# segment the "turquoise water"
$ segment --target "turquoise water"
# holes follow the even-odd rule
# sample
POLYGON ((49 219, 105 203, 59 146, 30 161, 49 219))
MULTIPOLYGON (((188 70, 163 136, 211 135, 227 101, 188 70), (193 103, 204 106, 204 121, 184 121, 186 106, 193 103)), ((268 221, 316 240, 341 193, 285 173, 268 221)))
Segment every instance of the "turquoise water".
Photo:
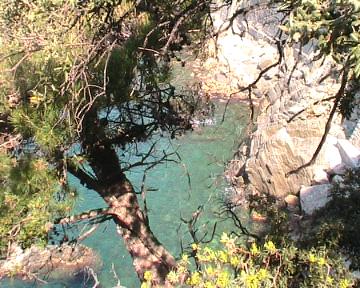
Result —
MULTIPOLYGON (((170 142, 164 138, 160 141, 158 150, 177 151, 182 160, 178 163, 169 162, 157 166, 147 173, 145 185, 148 189, 147 196, 147 204, 151 229, 161 243, 177 257, 181 254, 181 243, 184 248, 188 247, 191 242, 186 225, 182 223, 181 218, 190 219, 193 212, 203 205, 203 211, 198 222, 199 236, 203 235, 206 231, 211 234, 214 224, 219 221, 217 214, 219 212, 221 195, 225 188, 225 184, 222 177, 225 163, 231 158, 238 143, 248 113, 247 108, 237 102, 229 105, 224 122, 220 124, 224 109, 224 104, 218 102, 216 112, 217 125, 203 127, 170 142)), ((128 287, 140 287, 132 266, 130 257, 125 249, 121 239, 115 232, 115 226, 111 220, 106 223, 102 223, 95 233, 85 240, 84 244, 93 248, 98 252, 103 262, 102 270, 97 272, 101 287, 114 287, 117 282, 112 271, 112 266, 121 280, 121 285, 128 287)), ((104 206, 103 200, 94 192, 80 186, 76 179, 72 178, 71 180, 75 186, 79 188, 79 199, 74 210, 81 211, 104 206)), ((83 284, 84 280, 82 276, 70 282, 52 282, 42 287, 92 287, 91 283, 83 284)), ((138 169, 127 174, 137 190, 140 190, 143 174, 143 169, 138 169)), ((217 224, 216 237, 220 236, 222 231, 229 231, 233 226, 228 220, 217 224)), ((15 281, 0 284, 1 287, 35 287, 33 284, 15 281)))

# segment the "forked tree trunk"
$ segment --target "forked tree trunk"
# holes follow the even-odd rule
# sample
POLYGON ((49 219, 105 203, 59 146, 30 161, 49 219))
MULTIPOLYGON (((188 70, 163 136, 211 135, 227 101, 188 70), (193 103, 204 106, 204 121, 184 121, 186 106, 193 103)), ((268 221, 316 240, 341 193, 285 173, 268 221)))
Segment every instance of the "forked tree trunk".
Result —
POLYGON ((127 249, 131 255, 136 273, 142 281, 145 271, 152 271, 154 285, 164 283, 166 275, 174 267, 176 263, 173 257, 160 243, 153 234, 149 227, 146 218, 141 210, 133 187, 129 181, 124 175, 120 175, 119 181, 115 182, 98 192, 104 199, 109 206, 109 213, 114 216, 114 220, 117 225, 117 230, 124 240, 127 249))

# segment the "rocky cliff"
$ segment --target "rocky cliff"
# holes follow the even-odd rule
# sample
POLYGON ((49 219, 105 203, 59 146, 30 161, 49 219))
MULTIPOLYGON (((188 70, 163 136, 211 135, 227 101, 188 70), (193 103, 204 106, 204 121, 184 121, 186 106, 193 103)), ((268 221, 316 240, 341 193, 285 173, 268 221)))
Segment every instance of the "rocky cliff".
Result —
MULTIPOLYGON (((348 139, 357 144, 360 125, 357 125, 358 112, 354 111, 351 119, 345 122, 339 114, 334 117, 329 134, 314 165, 289 176, 285 174, 310 161, 324 133, 326 123, 336 94, 340 86, 337 65, 330 59, 320 59, 315 61, 316 56, 313 47, 316 43, 310 43, 306 47, 290 46, 280 49, 276 43, 284 39, 277 28, 282 17, 273 10, 260 6, 243 16, 238 16, 230 24, 231 15, 240 7, 233 7, 214 12, 215 31, 220 31, 209 45, 209 57, 204 66, 206 72, 198 74, 204 83, 203 88, 210 93, 229 95, 234 98, 248 99, 252 103, 259 103, 257 107, 258 115, 246 138, 240 147, 235 159, 229 164, 227 176, 235 188, 237 201, 244 201, 249 193, 266 193, 281 199, 290 194, 296 195, 305 186, 329 183, 333 174, 339 174, 344 168, 344 156, 339 147, 339 139, 348 139)), ((351 148, 356 150, 354 159, 359 156, 355 146, 351 148)))

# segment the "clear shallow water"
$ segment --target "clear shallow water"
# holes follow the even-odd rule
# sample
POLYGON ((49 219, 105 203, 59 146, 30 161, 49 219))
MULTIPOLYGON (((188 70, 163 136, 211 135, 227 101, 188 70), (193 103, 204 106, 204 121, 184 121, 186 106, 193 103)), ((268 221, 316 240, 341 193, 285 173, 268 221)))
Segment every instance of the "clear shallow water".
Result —
MULTIPOLYGON (((176 150, 182 159, 179 164, 170 162, 158 165, 147 173, 145 185, 148 189, 147 196, 147 203, 151 229, 161 243, 177 257, 181 254, 181 241, 185 249, 191 241, 186 226, 180 218, 190 219, 193 212, 203 205, 203 211, 198 222, 200 236, 207 231, 211 234, 214 224, 220 219, 216 216, 220 209, 221 194, 224 190, 225 184, 222 178, 225 163, 231 158, 239 140, 247 114, 247 108, 240 104, 236 103, 229 105, 224 122, 220 124, 224 109, 224 104, 218 103, 216 112, 217 125, 205 127, 185 135, 169 144, 169 140, 163 140, 158 149, 176 150)), ((100 225, 96 232, 86 239, 83 243, 97 251, 102 258, 103 266, 97 274, 102 287, 114 287, 117 282, 112 271, 113 266, 121 281, 121 285, 131 288, 141 286, 132 267, 131 258, 125 249, 122 240, 115 232, 115 226, 111 221, 100 225)), ((80 186, 75 178, 70 178, 74 185, 79 188, 79 199, 75 208, 77 212, 106 206, 103 201, 95 192, 80 186)), ((84 275, 70 281, 52 282, 41 287, 93 287, 89 281, 84 285, 84 275)), ((138 168, 127 175, 137 190, 140 190, 144 170, 138 168)), ((26 283, 18 281, 0 283, 0 287, 36 287, 35 283, 26 283)), ((221 235, 222 231, 229 231, 233 227, 230 221, 218 223, 215 238, 221 235)))

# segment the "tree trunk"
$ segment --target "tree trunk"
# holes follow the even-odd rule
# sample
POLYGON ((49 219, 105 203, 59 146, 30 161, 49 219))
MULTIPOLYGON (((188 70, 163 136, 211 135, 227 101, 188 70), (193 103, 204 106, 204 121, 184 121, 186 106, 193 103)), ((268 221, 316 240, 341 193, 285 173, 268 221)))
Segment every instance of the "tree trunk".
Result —
POLYGON ((131 184, 124 175, 120 175, 118 181, 113 183, 99 192, 109 206, 109 212, 114 218, 118 232, 123 238, 128 251, 131 255, 136 272, 142 281, 145 271, 151 271, 153 278, 153 284, 159 284, 164 283, 166 275, 174 267, 176 263, 173 257, 160 243, 153 234, 149 227, 147 220, 141 210, 134 190, 131 184))
POLYGON ((137 196, 131 184, 125 175, 121 168, 119 158, 114 148, 111 144, 100 145, 100 140, 104 138, 102 131, 97 125, 99 121, 93 120, 96 119, 96 112, 92 119, 89 113, 88 118, 89 125, 85 126, 90 130, 85 130, 83 146, 88 155, 89 163, 96 176, 96 187, 93 187, 105 201, 109 207, 108 213, 112 215, 114 220, 117 225, 117 230, 124 240, 127 249, 131 255, 135 270, 140 280, 144 280, 144 272, 151 271, 153 278, 153 284, 163 284, 168 273, 176 264, 175 260, 171 254, 163 247, 153 234, 149 227, 147 219, 139 207, 137 196))
POLYGON ((117 226, 117 230, 124 240, 127 249, 132 257, 135 270, 141 280, 143 280, 145 271, 151 271, 153 278, 153 284, 163 284, 168 273, 176 264, 174 257, 163 247, 153 234, 149 227, 147 219, 140 208, 136 194, 133 187, 121 169, 118 156, 115 151, 111 146, 95 146, 88 149, 90 157, 90 164, 96 176, 98 184, 96 190, 109 206, 108 213, 112 215, 117 226))

